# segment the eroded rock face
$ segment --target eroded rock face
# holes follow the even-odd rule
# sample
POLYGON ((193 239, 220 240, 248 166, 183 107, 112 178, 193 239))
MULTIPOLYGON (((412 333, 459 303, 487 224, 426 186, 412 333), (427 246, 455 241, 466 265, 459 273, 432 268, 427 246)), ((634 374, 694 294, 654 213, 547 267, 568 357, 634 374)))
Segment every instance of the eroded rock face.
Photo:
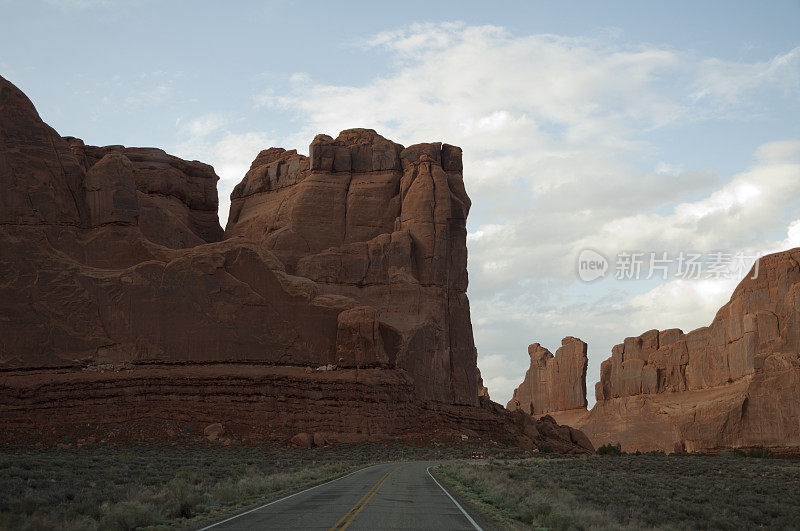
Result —
POLYGON ((515 390, 512 398, 507 405, 508 410, 519 409, 537 418, 547 414, 556 415, 562 412, 574 410, 585 411, 587 406, 585 377, 588 363, 586 343, 574 337, 567 337, 562 340, 562 346, 556 350, 555 356, 548 350, 537 343, 529 345, 530 366, 521 385, 515 390))
MULTIPOLYGON (((123 146, 107 146, 103 147, 87 146, 79 138, 65 137, 74 157, 87 173, 87 198, 91 205, 103 201, 107 210, 113 197, 126 201, 124 207, 138 211, 138 224, 143 234, 153 242, 174 249, 179 249, 222 240, 223 234, 217 213, 218 199, 216 184, 219 179, 211 166, 195 161, 186 161, 155 148, 127 148, 123 146), (131 188, 136 196, 130 198, 131 188), (112 187, 117 196, 111 194, 112 187), (120 187, 129 191, 123 193, 120 187)), ((98 224, 93 218, 91 226, 118 221, 100 219, 98 224)))
POLYGON ((85 199, 84 171, 71 154, 68 146, 54 130, 42 121, 30 100, 15 86, 0 77, 0 135, 3 141, 0 159, 0 223, 7 225, 48 225, 86 227, 90 224, 88 206, 85 199))
POLYGON ((757 278, 751 278, 753 273, 743 280, 732 295, 730 302, 720 309, 711 325, 685 334, 680 330, 649 331, 638 337, 627 338, 624 343, 614 347, 611 358, 605 361, 600 380, 596 388, 597 400, 604 400, 641 394, 652 394, 704 389, 724 385, 752 375, 764 366, 765 357, 780 353, 800 353, 800 332, 798 328, 798 307, 795 300, 800 289, 800 274, 797 263, 799 255, 796 249, 767 256, 761 259, 757 278))
MULTIPOLYGON (((480 398, 484 397, 488 400, 490 397, 488 389, 484 384, 481 374, 478 368, 477 375, 477 379, 478 397, 480 398)), ((476 356, 477 359, 477 353, 476 356)))
POLYGON ((695 451, 704 449, 755 445, 800 446, 800 308, 800 248, 762 257, 758 266, 737 287, 728 303, 721 308, 710 325, 685 334, 679 330, 650 331, 614 347, 611 358, 602 363, 601 380, 596 386, 597 406, 579 423, 596 444, 618 439, 627 448, 695 451))
POLYGON ((474 405, 478 396, 475 355, 466 290, 466 219, 470 205, 463 183, 460 149, 443 143, 419 144, 406 148, 365 129, 344 130, 336 139, 319 134, 310 145, 310 157, 275 148, 262 151, 232 195, 231 215, 225 232, 228 239, 240 236, 258 241, 280 259, 287 271, 315 282, 323 293, 357 300, 360 307, 340 317, 336 360, 342 366, 372 366, 378 364, 401 368, 412 374, 422 398, 474 405))
POLYGON ((81 436, 139 439, 186 432, 218 440, 224 425, 224 440, 284 440, 304 432, 312 443, 401 439, 418 442, 460 441, 463 434, 532 447, 545 443, 563 452, 591 452, 574 429, 514 417, 478 394, 479 377, 466 297, 465 219, 470 205, 462 181, 459 148, 429 143, 405 149, 368 130, 345 131, 336 140, 318 135, 308 158, 276 148, 261 152, 236 192, 226 240, 217 221, 216 176, 210 166, 173 157, 156 148, 88 147, 76 138, 63 138, 42 122, 31 103, 15 86, 0 77, 0 295, 0 441, 81 436))
POLYGON ((587 414, 554 414, 555 418, 583 430, 596 446, 619 442, 625 450, 694 451, 757 445, 780 447, 800 447, 800 307, 800 248, 764 256, 757 267, 736 288, 729 302, 721 308, 710 325, 685 334, 678 329, 650 330, 637 337, 630 337, 612 349, 612 356, 601 364, 601 379, 596 385, 597 404, 587 414))

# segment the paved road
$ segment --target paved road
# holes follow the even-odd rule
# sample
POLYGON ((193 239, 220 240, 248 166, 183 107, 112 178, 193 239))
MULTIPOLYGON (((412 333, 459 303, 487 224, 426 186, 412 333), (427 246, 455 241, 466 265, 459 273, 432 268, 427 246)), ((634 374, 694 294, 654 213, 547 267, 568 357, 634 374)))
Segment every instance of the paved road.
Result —
POLYGON ((426 471, 436 462, 403 462, 377 465, 355 472, 349 475, 273 502, 205 528, 217 531, 230 530, 287 529, 367 529, 466 530, 481 529, 426 471))

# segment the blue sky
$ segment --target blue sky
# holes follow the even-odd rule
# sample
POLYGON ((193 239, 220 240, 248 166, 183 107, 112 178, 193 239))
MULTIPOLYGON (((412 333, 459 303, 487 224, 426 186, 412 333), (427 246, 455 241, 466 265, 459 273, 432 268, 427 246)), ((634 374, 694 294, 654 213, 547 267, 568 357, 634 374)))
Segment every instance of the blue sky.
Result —
POLYGON ((613 344, 649 329, 707 325, 736 282, 732 279, 623 281, 607 278, 587 285, 576 278, 575 261, 580 249, 593 247, 612 259, 621 250, 680 252, 687 249, 762 252, 800 245, 800 13, 800 2, 511 2, 490 6, 485 2, 131 2, 68 0, 45 2, 0 0, 0 72, 28 94, 44 119, 64 135, 80 136, 88 143, 157 146, 175 154, 212 163, 220 175, 221 219, 227 218, 227 197, 259 150, 274 145, 305 151, 315 132, 334 134, 347 127, 371 127, 400 143, 443 140, 464 147, 466 185, 474 203, 469 225, 471 296, 480 365, 494 399, 505 402, 527 367, 526 345, 535 341, 554 349, 565 334, 583 338, 590 347, 590 388, 613 344))

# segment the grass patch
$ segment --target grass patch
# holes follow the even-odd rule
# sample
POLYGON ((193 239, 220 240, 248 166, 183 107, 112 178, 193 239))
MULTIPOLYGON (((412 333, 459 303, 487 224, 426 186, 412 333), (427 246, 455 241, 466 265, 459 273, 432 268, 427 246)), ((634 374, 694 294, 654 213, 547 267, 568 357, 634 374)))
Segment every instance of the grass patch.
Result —
POLYGON ((634 529, 647 528, 670 529, 745 529, 761 527, 788 529, 800 527, 800 462, 791 460, 740 459, 734 456, 703 456, 623 455, 612 460, 596 457, 489 460, 483 462, 457 461, 443 465, 436 470, 443 481, 507 526, 558 529, 634 529))

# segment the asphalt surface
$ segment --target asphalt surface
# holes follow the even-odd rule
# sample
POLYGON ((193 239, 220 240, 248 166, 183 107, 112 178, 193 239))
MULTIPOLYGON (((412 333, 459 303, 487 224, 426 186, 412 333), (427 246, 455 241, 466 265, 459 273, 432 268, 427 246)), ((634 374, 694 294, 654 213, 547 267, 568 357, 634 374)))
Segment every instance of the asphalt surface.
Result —
POLYGON ((437 462, 402 462, 376 465, 278 500, 204 528, 218 530, 299 529, 321 529, 382 530, 391 529, 440 530, 474 530, 480 528, 432 477, 426 470, 437 462))

